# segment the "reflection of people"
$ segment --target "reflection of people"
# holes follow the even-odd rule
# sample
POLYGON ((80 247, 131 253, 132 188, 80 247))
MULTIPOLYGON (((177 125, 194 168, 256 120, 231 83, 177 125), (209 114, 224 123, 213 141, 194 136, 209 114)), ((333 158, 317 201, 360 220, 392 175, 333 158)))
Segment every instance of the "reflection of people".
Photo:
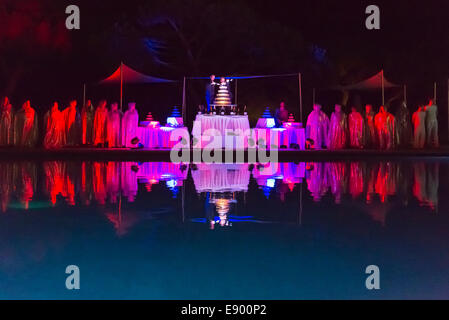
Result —
POLYGON ((433 103, 433 100, 430 100, 429 105, 425 108, 426 112, 426 127, 427 139, 426 139, 428 148, 429 147, 438 148, 439 146, 438 131, 438 122, 437 120, 438 110, 437 106, 433 103))
POLYGON ((128 104, 128 110, 124 114, 122 120, 122 144, 126 147, 133 147, 136 145, 131 142, 137 135, 137 129, 139 120, 139 116, 138 112, 135 107, 136 107, 136 102, 132 102, 128 104))
POLYGON ((34 147, 37 141, 38 135, 38 126, 37 115, 34 109, 32 108, 29 99, 23 105, 21 109, 16 113, 14 121, 14 145, 22 147, 34 147))
POLYGON ((327 145, 327 139, 329 123, 329 119, 327 115, 321 110, 321 105, 315 103, 314 109, 309 115, 307 120, 306 131, 306 135, 307 139, 311 139, 314 141, 314 145, 315 149, 321 149, 322 147, 327 145))
POLYGON ((404 100, 396 113, 395 126, 395 136, 396 142, 398 147, 409 147, 411 140, 411 134, 410 115, 407 106, 404 100))
POLYGON ((348 180, 347 169, 347 164, 344 162, 334 162, 330 163, 325 164, 326 171, 328 175, 329 184, 331 191, 335 198, 335 203, 337 204, 341 203, 342 195, 346 193, 347 189, 348 180))
POLYGON ((341 105, 335 105, 335 110, 332 114, 330 122, 330 126, 328 134, 328 148, 332 150, 338 149, 342 149, 346 147, 347 137, 347 119, 346 115, 342 110, 341 105))
POLYGON ((103 147, 106 142, 106 128, 107 114, 106 101, 102 100, 96 110, 94 120, 93 137, 94 145, 103 147))
POLYGON ((349 116, 349 124, 350 142, 350 146, 353 148, 359 148, 359 149, 363 147, 363 127, 364 121, 362 115, 357 111, 355 107, 352 107, 352 111, 349 116))
POLYGON ((288 121, 288 111, 285 107, 285 103, 281 101, 280 106, 275 112, 275 119, 276 125, 277 127, 281 127, 283 124, 284 123, 288 121))
POLYGON ((413 147, 419 149, 420 149, 424 148, 426 139, 426 125, 425 127, 426 114, 424 106, 420 106, 413 114, 412 117, 412 121, 414 129, 414 136, 413 147))
POLYGON ((384 150, 391 150, 394 146, 394 133, 395 119, 393 115, 387 111, 386 106, 381 106, 379 111, 375 118, 375 127, 377 132, 378 144, 379 149, 384 150))
POLYGON ((215 87, 217 84, 215 81, 215 75, 211 75, 210 77, 210 81, 206 86, 206 98, 207 112, 210 112, 210 104, 214 101, 215 95, 215 87))
POLYGON ((307 187, 311 194, 315 202, 319 202, 323 196, 327 193, 329 186, 327 172, 325 166, 325 164, 321 162, 313 163, 308 164, 308 173, 306 178, 307 180, 307 187))

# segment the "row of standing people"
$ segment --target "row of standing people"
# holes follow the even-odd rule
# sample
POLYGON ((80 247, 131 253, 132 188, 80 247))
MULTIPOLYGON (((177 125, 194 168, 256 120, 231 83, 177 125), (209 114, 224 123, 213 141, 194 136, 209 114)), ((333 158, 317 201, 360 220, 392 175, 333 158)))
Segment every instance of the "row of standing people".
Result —
POLYGON ((320 149, 324 147, 331 150, 343 149, 348 147, 358 149, 371 149, 390 150, 396 148, 406 148, 412 146, 418 149, 426 147, 439 148, 437 112, 437 107, 431 100, 427 106, 419 106, 416 112, 411 117, 405 102, 401 104, 395 116, 387 111, 387 107, 381 106, 377 115, 371 105, 367 105, 363 116, 353 107, 349 116, 344 113, 340 105, 336 105, 330 119, 321 109, 319 104, 314 104, 314 109, 307 119, 306 134, 307 138, 313 141, 314 149, 320 149))
MULTIPOLYGON (((118 103, 112 103, 108 111, 106 100, 101 100, 96 110, 89 99, 80 113, 77 108, 77 100, 72 100, 64 110, 59 110, 59 105, 56 101, 45 115, 43 124, 44 128, 43 146, 47 149, 55 149, 70 146, 89 145, 105 147, 133 147, 132 141, 137 135, 139 116, 134 103, 128 103, 128 109, 124 114, 118 109, 118 103)), ((6 96, 2 102, 0 110, 0 146, 35 147, 39 138, 38 119, 35 109, 31 107, 31 103, 28 99, 23 105, 21 109, 15 112, 6 96)))

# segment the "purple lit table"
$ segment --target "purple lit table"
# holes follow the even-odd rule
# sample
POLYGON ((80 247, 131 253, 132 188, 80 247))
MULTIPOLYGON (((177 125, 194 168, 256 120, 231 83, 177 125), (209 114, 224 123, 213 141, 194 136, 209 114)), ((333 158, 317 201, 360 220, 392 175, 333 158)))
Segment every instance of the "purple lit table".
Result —
POLYGON ((145 127, 138 127, 137 131, 137 135, 139 139, 141 144, 146 148, 173 148, 178 142, 181 136, 186 139, 186 146, 190 145, 189 144, 190 138, 189 133, 186 127, 177 128, 167 127, 154 127, 149 126, 145 127))

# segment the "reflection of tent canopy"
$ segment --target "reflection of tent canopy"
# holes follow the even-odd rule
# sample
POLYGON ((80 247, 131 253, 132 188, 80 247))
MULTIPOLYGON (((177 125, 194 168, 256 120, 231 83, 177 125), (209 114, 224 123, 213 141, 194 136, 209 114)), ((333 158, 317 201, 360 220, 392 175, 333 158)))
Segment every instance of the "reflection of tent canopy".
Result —
MULTIPOLYGON (((120 83, 120 107, 122 110, 123 104, 123 85, 126 81, 126 83, 168 83, 176 81, 149 76, 139 72, 125 65, 125 64, 121 63, 120 67, 115 70, 115 72, 105 79, 99 82, 99 84, 107 84, 120 83)), ((82 102, 85 104, 85 101, 82 102)))

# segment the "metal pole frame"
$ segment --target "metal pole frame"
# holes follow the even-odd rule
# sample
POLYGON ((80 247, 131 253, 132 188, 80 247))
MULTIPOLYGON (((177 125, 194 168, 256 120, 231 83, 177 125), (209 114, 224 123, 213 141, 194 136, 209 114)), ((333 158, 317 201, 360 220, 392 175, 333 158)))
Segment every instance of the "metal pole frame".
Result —
POLYGON ((186 78, 184 75, 183 82, 183 87, 182 104, 182 118, 184 123, 186 123, 185 115, 186 111, 186 78))
POLYGON ((385 106, 385 98, 384 83, 384 72, 383 68, 381 72, 382 80, 381 78, 382 90, 382 106, 385 106))
POLYGON ((302 92, 302 80, 301 73, 298 73, 299 89, 299 97, 300 115, 300 122, 303 123, 303 109, 302 92))
POLYGON ((123 62, 121 62, 120 67, 120 110, 123 111, 123 62))

